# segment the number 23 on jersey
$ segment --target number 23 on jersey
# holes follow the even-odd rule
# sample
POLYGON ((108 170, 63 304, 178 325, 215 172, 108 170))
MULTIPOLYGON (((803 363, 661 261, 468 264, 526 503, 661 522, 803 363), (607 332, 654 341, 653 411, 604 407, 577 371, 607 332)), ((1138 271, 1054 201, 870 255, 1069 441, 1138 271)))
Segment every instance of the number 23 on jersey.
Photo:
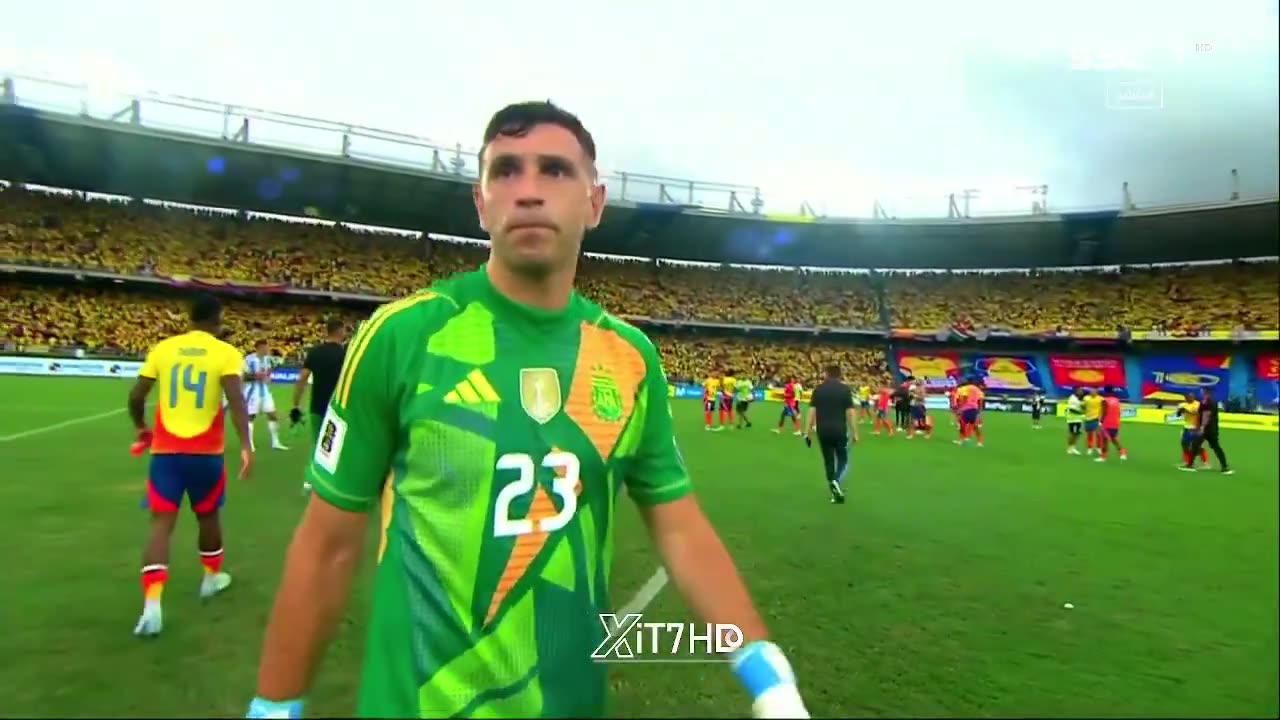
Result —
POLYGON ((564 452, 550 452, 537 463, 542 467, 550 469, 556 474, 551 489, 560 498, 560 509, 554 516, 537 519, 529 517, 512 519, 510 506, 517 499, 535 490, 536 481, 535 477, 536 467, 534 458, 524 453, 508 453, 497 459, 496 470, 500 479, 509 477, 509 471, 515 471, 518 475, 501 488, 495 500, 494 527, 494 537, 502 537, 526 535, 536 532, 553 532, 567 526, 577 509, 577 489, 580 477, 580 461, 575 454, 564 452))

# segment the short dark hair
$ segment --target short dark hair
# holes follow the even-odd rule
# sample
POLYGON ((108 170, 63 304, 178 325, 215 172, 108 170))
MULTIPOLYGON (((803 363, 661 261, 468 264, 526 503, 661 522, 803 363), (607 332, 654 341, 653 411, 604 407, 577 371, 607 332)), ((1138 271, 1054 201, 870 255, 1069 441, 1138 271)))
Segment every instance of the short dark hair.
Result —
POLYGON ((479 163, 483 169, 485 151, 490 143, 500 136, 513 137, 522 137, 538 125, 553 125, 561 127, 572 133, 593 165, 597 158, 597 151, 594 139, 578 117, 547 100, 513 103, 497 111, 491 118, 484 131, 482 147, 479 154, 479 163))
POLYGON ((333 334, 344 328, 345 324, 342 320, 334 319, 330 319, 325 324, 325 331, 329 334, 333 334))
POLYGON ((220 318, 222 308, 218 299, 210 293, 198 293, 192 299, 190 309, 190 318, 193 323, 200 324, 206 324, 216 321, 220 318))
POLYGON ((839 366, 834 364, 826 367, 825 372, 827 377, 835 379, 839 379, 841 376, 841 370, 839 366))
POLYGON ((254 345, 255 347, 265 345, 269 342, 265 339, 259 338, 261 339, 256 340, 254 345))

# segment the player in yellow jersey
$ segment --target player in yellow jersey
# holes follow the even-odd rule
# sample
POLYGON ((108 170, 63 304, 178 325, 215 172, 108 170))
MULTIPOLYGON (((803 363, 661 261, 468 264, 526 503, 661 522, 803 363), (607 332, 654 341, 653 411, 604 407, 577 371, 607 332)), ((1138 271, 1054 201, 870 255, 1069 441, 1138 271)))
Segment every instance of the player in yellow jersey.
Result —
MULTIPOLYGON (((1192 393, 1186 393, 1184 402, 1179 404, 1176 414, 1182 418, 1184 426, 1181 438, 1181 443, 1183 462, 1183 467, 1194 467, 1194 458, 1195 443, 1200 430, 1200 410, 1201 404, 1192 393)), ((1203 465, 1208 466, 1208 452, 1202 445, 1199 449, 1198 455, 1203 465)))
POLYGON ((728 427, 734 423, 734 417, 733 400, 737 381, 733 370, 729 370, 724 375, 721 382, 721 391, 719 415, 720 427, 728 427))
POLYGON ((872 414, 871 408, 872 392, 872 388, 865 384, 858 387, 857 396, 858 394, 860 422, 864 423, 870 421, 872 414))
POLYGON ((984 407, 985 393, 983 389, 976 381, 969 379, 957 391, 957 402, 959 406, 960 418, 959 438, 954 442, 959 445, 964 445, 970 437, 975 437, 978 447, 984 447, 984 440, 982 428, 981 413, 984 407))
POLYGON ((713 414, 719 402, 720 386, 720 379, 714 375, 712 375, 703 380, 703 385, 704 392, 703 395, 705 428, 707 431, 723 429, 723 419, 720 426, 713 428, 712 422, 713 414))
POLYGON ((144 548, 142 562, 143 612, 133 631, 140 636, 157 636, 162 628, 161 596, 168 577, 170 539, 185 495, 198 520, 198 551, 205 571, 200 589, 201 597, 208 598, 226 589, 232 578, 222 570, 223 544, 219 510, 225 499, 224 436, 224 413, 220 400, 225 392, 241 445, 240 478, 247 477, 252 465, 248 420, 241 380, 243 357, 237 349, 218 338, 221 309, 216 298, 200 294, 191 305, 191 331, 160 341, 148 354, 128 399, 128 409, 142 447, 150 447, 146 502, 151 510, 150 535, 144 548), (158 386, 154 431, 146 427, 145 401, 153 386, 158 386))
POLYGON ((1103 399, 1099 393, 1098 388, 1090 388, 1082 401, 1084 416, 1084 426, 1087 443, 1087 455, 1093 455, 1096 450, 1100 452, 1102 445, 1099 430, 1100 420, 1103 408, 1103 399))

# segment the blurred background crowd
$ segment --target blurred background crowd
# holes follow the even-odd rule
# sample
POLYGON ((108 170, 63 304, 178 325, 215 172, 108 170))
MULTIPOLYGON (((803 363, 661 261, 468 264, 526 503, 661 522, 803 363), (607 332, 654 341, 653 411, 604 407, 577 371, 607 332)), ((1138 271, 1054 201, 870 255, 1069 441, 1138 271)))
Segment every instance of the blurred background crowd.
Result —
MULTIPOLYGON (((941 328, 1039 331, 1275 329, 1280 310, 1276 288, 1280 270, 1274 262, 1128 269, 1119 272, 889 273, 764 269, 586 257, 581 264, 579 289, 612 313, 626 317, 774 326, 865 329, 908 328, 929 333, 941 328)), ((33 192, 13 187, 0 192, 0 263, 156 277, 189 276, 246 285, 270 284, 314 291, 393 297, 412 292, 456 271, 477 267, 488 254, 484 245, 298 222, 33 192)), ((171 287, 158 282, 153 292, 124 286, 36 283, 5 274, 0 290, 6 345, 78 347, 90 352, 142 353, 153 341, 184 328, 183 308, 171 287)), ((888 379, 883 349, 865 349, 763 333, 729 339, 700 335, 654 335, 672 377, 698 378, 716 366, 757 378, 816 377, 824 365, 836 361, 859 379, 888 379)), ((323 320, 338 317, 356 322, 368 315, 372 303, 256 294, 229 303, 226 319, 232 342, 243 348, 265 338, 277 354, 292 356, 316 339, 323 320)))

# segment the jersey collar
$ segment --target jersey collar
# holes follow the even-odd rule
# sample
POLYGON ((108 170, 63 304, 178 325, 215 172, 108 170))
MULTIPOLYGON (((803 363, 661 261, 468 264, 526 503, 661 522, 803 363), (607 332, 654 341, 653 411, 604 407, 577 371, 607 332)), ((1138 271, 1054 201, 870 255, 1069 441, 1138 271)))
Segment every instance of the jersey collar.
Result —
POLYGON ((581 298, 575 288, 571 293, 568 303, 563 308, 556 310, 550 310, 525 304, 512 299, 500 292, 492 285, 487 272, 487 263, 481 265, 477 272, 484 296, 496 305, 505 309, 531 322, 548 325, 557 323, 576 317, 576 311, 581 298))

